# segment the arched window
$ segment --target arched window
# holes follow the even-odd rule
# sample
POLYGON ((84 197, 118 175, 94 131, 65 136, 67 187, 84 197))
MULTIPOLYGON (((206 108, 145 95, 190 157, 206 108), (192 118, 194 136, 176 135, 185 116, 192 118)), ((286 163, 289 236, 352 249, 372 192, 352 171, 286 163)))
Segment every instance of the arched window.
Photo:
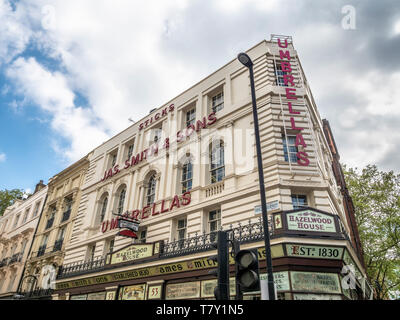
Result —
POLYGON ((125 187, 120 191, 118 199, 117 213, 119 214, 122 214, 123 210, 124 203, 125 199, 126 192, 126 188, 125 187))
POLYGON ((146 205, 150 205, 154 203, 155 199, 156 185, 156 178, 154 173, 153 175, 151 175, 148 181, 146 189, 146 205))
POLYGON ((211 183, 215 183, 220 181, 224 178, 225 174, 224 159, 224 145, 223 141, 219 140, 218 142, 213 142, 210 146, 210 164, 211 183))
POLYGON ((100 219, 100 223, 104 221, 105 216, 108 202, 108 196, 105 196, 102 202, 101 202, 100 219))
POLYGON ((184 193, 192 189, 193 169, 191 157, 187 157, 187 159, 183 165, 182 168, 181 184, 182 186, 182 193, 184 193))

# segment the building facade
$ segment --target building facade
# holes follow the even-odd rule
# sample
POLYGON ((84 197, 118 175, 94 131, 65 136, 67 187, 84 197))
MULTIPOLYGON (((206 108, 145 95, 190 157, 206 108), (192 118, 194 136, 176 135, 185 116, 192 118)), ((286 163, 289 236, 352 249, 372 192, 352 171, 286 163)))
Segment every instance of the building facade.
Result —
MULTIPOLYGON (((65 248, 65 256, 56 281, 54 299, 212 299, 216 280, 207 273, 216 264, 208 258, 215 253, 216 231, 226 230, 241 243, 241 248, 258 249, 261 277, 265 277, 265 255, 253 124, 252 105, 248 70, 235 59, 139 121, 93 150, 88 157, 89 167, 82 186, 82 195, 70 239, 65 248), (121 235, 117 220, 121 214, 140 221, 136 240, 121 235)), ((254 63, 255 83, 271 242, 274 275, 278 299, 370 299, 372 292, 363 267, 361 247, 355 240, 358 236, 350 212, 345 209, 346 199, 333 169, 335 157, 325 134, 323 125, 291 38, 274 36, 268 41, 263 41, 247 51, 254 63)), ((233 259, 231 257, 231 296, 235 294, 233 259)), ((244 296, 249 299, 259 299, 260 291, 244 296)))
POLYGON ((20 199, 16 200, 14 204, 8 207, 0 218, 0 299, 10 299, 18 292, 20 281, 24 272, 25 263, 27 259, 41 213, 46 200, 47 192, 48 188, 41 180, 36 186, 34 193, 25 200, 20 199))
POLYGON ((48 194, 46 203, 39 221, 37 231, 34 238, 32 247, 26 265, 24 275, 22 279, 20 293, 24 298, 31 299, 51 299, 51 295, 54 290, 54 280, 59 267, 63 264, 66 243, 70 240, 73 222, 79 207, 81 194, 81 185, 84 180, 88 166, 88 162, 86 156, 61 172, 49 179, 48 186, 48 194))

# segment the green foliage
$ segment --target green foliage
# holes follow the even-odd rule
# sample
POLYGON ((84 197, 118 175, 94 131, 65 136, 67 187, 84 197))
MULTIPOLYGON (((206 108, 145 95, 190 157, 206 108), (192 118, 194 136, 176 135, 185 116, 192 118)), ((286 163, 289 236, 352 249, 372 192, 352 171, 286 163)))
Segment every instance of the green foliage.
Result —
POLYGON ((396 175, 393 171, 387 172, 379 171, 376 165, 369 165, 360 172, 356 169, 343 167, 346 183, 353 201, 361 241, 363 245, 365 262, 366 264, 367 272, 377 291, 379 299, 394 297, 399 294, 400 290, 400 174, 396 175))
POLYGON ((4 189, 6 190, 0 190, 0 216, 2 216, 6 208, 14 203, 16 199, 22 198, 24 194, 25 194, 23 190, 19 189, 14 189, 10 190, 4 189))

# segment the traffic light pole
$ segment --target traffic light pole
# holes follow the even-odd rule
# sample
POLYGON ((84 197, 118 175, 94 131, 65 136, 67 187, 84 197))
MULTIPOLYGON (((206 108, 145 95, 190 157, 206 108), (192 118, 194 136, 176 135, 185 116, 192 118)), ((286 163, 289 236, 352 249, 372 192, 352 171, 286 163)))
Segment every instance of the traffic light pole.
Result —
POLYGON ((266 198, 264 180, 263 164, 262 163, 259 129, 258 116, 257 111, 255 91, 253 69, 252 65, 248 67, 250 74, 251 94, 252 98, 253 116, 254 121, 255 137, 257 154, 258 170, 260 190, 262 212, 264 235, 266 255, 266 264, 268 279, 268 286, 269 300, 275 300, 275 292, 273 276, 272 267, 272 261, 270 245, 270 241, 268 224, 266 202, 266 198))

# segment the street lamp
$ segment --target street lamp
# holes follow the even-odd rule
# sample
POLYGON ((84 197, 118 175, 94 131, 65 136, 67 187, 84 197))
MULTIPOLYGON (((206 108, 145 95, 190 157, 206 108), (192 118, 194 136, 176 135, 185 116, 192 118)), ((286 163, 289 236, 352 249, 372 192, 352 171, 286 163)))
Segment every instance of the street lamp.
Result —
POLYGON ((248 55, 244 53, 240 53, 237 58, 243 65, 249 69, 250 75, 250 80, 252 100, 253 114, 255 134, 258 168, 260 191, 262 212, 264 235, 265 244, 266 260, 266 266, 268 278, 268 292, 269 300, 275 300, 275 292, 272 268, 272 262, 271 253, 269 232, 267 215, 266 200, 263 169, 261 153, 258 118, 256 101, 254 81, 253 68, 253 63, 251 59, 248 55))

